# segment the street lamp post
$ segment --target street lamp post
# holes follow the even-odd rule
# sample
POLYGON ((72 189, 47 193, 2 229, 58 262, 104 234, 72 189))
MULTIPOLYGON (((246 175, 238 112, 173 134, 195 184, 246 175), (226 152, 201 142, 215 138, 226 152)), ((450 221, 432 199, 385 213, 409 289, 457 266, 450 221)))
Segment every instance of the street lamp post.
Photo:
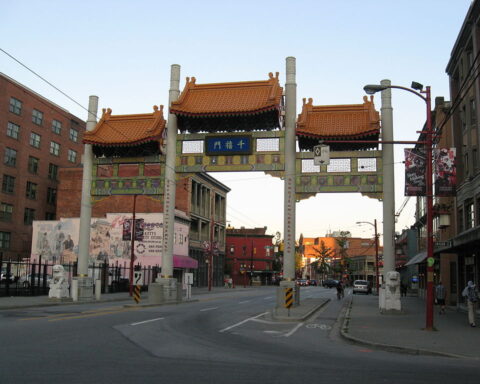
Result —
POLYGON ((427 286, 426 309, 426 330, 433 330, 433 273, 434 269, 433 246, 433 197, 432 164, 432 150, 433 134, 431 118, 431 91, 429 85, 423 92, 423 85, 416 82, 412 82, 411 88, 393 85, 367 85, 363 88, 367 94, 371 94, 391 88, 405 90, 421 98, 426 104, 426 127, 425 134, 426 168, 425 172, 426 182, 427 223, 427 286), (424 97, 422 93, 426 95, 424 97))
POLYGON ((379 266, 378 251, 379 247, 378 243, 377 222, 376 218, 375 220, 374 218, 374 223, 364 221, 358 222, 355 223, 357 224, 368 224, 373 226, 374 228, 375 242, 375 271, 376 281, 375 279, 376 284, 376 288, 377 296, 379 293, 379 266))

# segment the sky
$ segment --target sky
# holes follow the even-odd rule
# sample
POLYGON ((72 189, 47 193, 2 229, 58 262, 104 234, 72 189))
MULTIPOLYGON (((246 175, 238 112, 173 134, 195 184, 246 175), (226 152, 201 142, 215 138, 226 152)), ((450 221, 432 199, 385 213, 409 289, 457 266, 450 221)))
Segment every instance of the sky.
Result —
MULTIPOLYGON (((449 100, 449 86, 445 68, 471 2, 467 0, 320 0, 308 1, 268 0, 244 1, 214 0, 139 1, 111 0, 102 1, 28 0, 16 1, 0 0, 0 49, 0 71, 86 121, 89 94, 99 96, 99 110, 110 107, 114 114, 151 113, 153 105, 167 105, 171 64, 181 65, 181 91, 187 76, 194 76, 201 83, 267 80, 269 72, 280 72, 280 83, 285 84, 285 58, 291 56, 296 57, 297 114, 301 112, 302 99, 312 97, 314 105, 363 104, 364 85, 390 79, 393 84, 409 87, 413 80, 432 87, 432 100, 441 95, 449 100), (38 75, 61 90, 63 94, 47 83, 38 75)), ((296 205, 296 238, 324 236, 329 231, 350 231, 354 237, 373 237, 373 226, 355 224, 360 221, 378 222, 378 232, 382 234, 382 202, 355 194, 318 194, 296 205)), ((268 234, 283 233, 283 181, 262 173, 212 173, 214 177, 232 189, 227 198, 227 221, 234 227, 267 227, 268 234)), ((416 140, 425 120, 425 103, 408 92, 392 90, 394 140, 416 140)), ((397 211, 404 201, 403 145, 395 145, 395 206, 397 211)), ((398 218, 396 232, 409 227, 414 223, 414 201, 412 197, 398 218)), ((376 109, 381 110, 380 94, 375 99, 376 109)))

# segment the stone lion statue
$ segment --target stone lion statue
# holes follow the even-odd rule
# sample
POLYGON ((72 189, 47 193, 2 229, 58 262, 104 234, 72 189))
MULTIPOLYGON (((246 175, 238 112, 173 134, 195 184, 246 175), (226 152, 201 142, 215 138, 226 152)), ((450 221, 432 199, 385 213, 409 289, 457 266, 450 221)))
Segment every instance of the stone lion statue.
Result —
POLYGON ((53 277, 49 284, 50 289, 49 292, 49 298, 65 298, 69 297, 69 285, 67 280, 66 280, 64 267, 58 264, 53 266, 53 277))

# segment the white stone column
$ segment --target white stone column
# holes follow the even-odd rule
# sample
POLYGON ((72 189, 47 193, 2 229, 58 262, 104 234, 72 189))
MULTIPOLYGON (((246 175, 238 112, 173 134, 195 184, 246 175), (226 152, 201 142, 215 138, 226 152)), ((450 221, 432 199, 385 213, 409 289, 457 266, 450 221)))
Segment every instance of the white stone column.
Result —
MULTIPOLYGON (((382 286, 379 293, 379 307, 381 311, 389 309, 401 310, 401 306, 400 299, 393 295, 387 294, 385 283, 388 272, 395 271, 395 200, 394 177, 394 144, 382 144, 383 178, 383 272, 382 286)), ((391 88, 387 88, 381 92, 381 99, 382 103, 381 110, 382 136, 382 141, 394 141, 393 128, 393 110, 391 100, 391 88)), ((382 80, 380 85, 391 86, 390 80, 382 80)))
MULTIPOLYGON (((175 210, 176 188, 176 177, 175 166, 176 152, 177 130, 177 119, 175 114, 169 112, 167 127, 167 138, 165 168, 164 212, 163 213, 163 235, 161 277, 157 278, 156 282, 149 285, 149 302, 155 304, 166 302, 173 302, 181 300, 181 287, 173 277, 173 250, 175 210)), ((179 96, 180 68, 178 64, 171 65, 171 77, 169 95, 169 108, 172 102, 177 100, 179 96)))
MULTIPOLYGON (((76 282, 72 286, 72 291, 71 295, 76 301, 89 300, 93 300, 93 279, 88 276, 89 249, 90 243, 91 205, 91 186, 92 180, 93 158, 92 145, 88 144, 84 144, 83 165, 82 188, 80 216, 79 241, 79 250, 76 282), (74 288, 78 291, 73 292, 74 288)), ((97 123, 98 100, 98 96, 90 96, 89 101, 88 114, 86 126, 86 131, 92 131, 95 127, 97 123)))
POLYGON ((295 283, 295 237, 296 203, 295 189, 296 179, 295 171, 296 149, 296 61, 295 57, 286 57, 286 64, 285 103, 285 167, 284 190, 284 237, 283 280, 277 290, 276 311, 277 314, 284 310, 286 288, 293 288, 295 293, 294 305, 300 305, 300 290, 295 283))

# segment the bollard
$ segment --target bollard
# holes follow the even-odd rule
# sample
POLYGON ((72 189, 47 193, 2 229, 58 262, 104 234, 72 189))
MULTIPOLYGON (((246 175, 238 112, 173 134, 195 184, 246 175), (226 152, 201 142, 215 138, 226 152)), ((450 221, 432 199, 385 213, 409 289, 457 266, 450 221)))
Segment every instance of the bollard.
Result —
POLYGON ((96 280, 95 283, 95 297, 97 301, 101 299, 101 280, 96 280))

